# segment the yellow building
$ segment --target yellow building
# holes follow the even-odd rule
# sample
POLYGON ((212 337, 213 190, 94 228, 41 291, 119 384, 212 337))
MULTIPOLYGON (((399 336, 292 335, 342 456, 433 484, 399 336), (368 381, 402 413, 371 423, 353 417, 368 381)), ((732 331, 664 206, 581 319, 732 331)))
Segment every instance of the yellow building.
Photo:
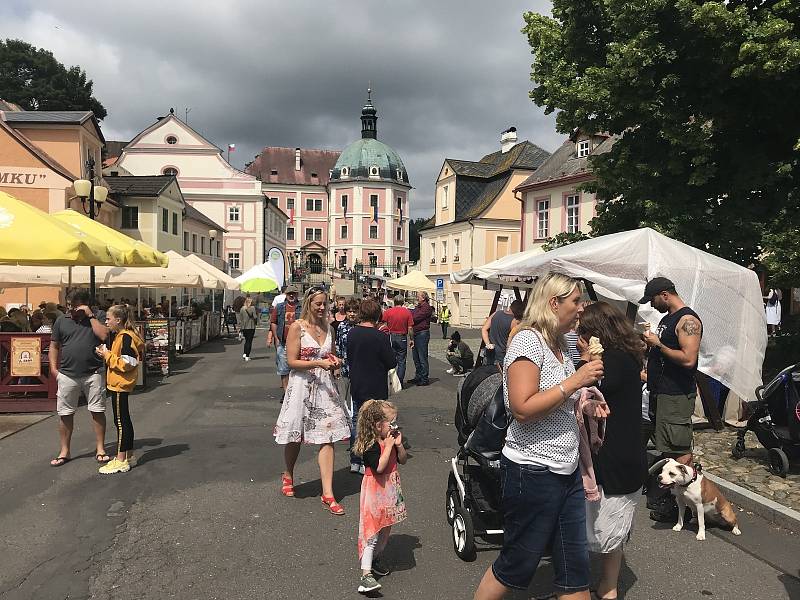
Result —
POLYGON ((481 266, 496 259, 520 251, 520 204, 514 193, 515 189, 532 175, 549 158, 549 153, 529 141, 517 142, 516 128, 511 128, 501 134, 501 149, 476 161, 445 159, 437 180, 435 195, 435 215, 420 231, 420 268, 430 279, 445 278, 445 301, 452 312, 451 323, 462 326, 480 326, 489 314, 493 293, 471 285, 449 283, 450 272, 481 266))

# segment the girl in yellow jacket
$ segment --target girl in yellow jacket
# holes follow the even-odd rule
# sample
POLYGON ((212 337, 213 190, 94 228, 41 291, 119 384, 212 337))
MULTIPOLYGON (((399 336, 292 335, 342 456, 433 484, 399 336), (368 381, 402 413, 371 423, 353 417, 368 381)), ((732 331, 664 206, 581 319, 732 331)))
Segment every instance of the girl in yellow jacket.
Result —
POLYGON ((117 430, 117 449, 116 456, 98 470, 102 474, 124 473, 131 469, 130 460, 133 454, 134 431, 129 411, 129 394, 135 387, 139 368, 144 355, 144 343, 136 331, 131 310, 124 305, 115 305, 108 309, 106 323, 114 335, 110 351, 104 344, 96 349, 97 354, 103 358, 107 366, 107 385, 109 396, 112 401, 114 420, 117 430))

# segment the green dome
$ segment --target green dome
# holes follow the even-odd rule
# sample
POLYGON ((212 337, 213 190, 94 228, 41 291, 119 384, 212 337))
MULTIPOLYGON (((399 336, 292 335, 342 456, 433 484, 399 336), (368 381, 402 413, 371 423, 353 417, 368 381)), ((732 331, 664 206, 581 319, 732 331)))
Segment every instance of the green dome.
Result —
POLYGON ((349 181, 354 179, 389 180, 409 185, 408 175, 400 156, 390 147, 377 139, 364 137, 351 144, 342 151, 331 173, 331 182, 349 181))

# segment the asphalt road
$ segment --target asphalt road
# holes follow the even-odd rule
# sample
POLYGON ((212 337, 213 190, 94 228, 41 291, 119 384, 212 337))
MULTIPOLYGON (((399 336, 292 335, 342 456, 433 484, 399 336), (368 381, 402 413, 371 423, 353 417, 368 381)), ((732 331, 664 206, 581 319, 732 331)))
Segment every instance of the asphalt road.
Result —
MULTIPOLYGON (((297 497, 290 500, 279 495, 282 449, 272 441, 272 427, 279 410, 279 384, 274 372, 274 354, 257 345, 252 362, 242 362, 240 346, 232 340, 211 343, 179 360, 178 372, 157 388, 136 395, 131 404, 140 464, 126 475, 98 476, 93 456, 89 418, 84 408, 77 416, 72 462, 58 469, 47 466, 57 447, 56 419, 48 419, 0 441, 0 599, 214 599, 355 598, 358 575, 356 548, 360 478, 349 473, 344 445, 337 447, 335 490, 348 513, 341 518, 322 511, 315 452, 304 447, 296 473, 297 497)), ((383 580, 382 598, 468 599, 498 550, 487 544, 471 564, 456 558, 444 513, 444 494, 456 437, 453 422, 455 379, 443 373, 447 364, 432 360, 433 386, 405 390, 397 399, 403 429, 413 445, 410 459, 401 472, 410 519, 396 527, 386 554, 396 571, 383 580)), ((622 573, 622 597, 633 599, 800 599, 800 538, 746 513, 740 513, 742 536, 735 538, 726 531, 711 530, 706 542, 696 542, 693 531, 673 532, 669 526, 652 524, 640 509, 622 573)), ((530 590, 509 598, 538 598, 550 592, 551 569, 543 564, 530 590)))

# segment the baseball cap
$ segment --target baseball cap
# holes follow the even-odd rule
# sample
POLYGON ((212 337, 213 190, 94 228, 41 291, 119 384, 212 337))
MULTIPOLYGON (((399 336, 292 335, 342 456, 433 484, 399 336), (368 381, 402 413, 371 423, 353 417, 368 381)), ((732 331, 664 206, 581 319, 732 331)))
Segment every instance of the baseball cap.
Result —
POLYGON ((645 288, 643 297, 639 300, 639 304, 645 304, 650 302, 654 296, 664 291, 673 290, 675 289, 675 285, 670 279, 663 277, 655 277, 647 282, 645 288))
POLYGON ((286 295, 291 294, 299 294, 297 287, 293 286, 288 286, 284 292, 286 295))

